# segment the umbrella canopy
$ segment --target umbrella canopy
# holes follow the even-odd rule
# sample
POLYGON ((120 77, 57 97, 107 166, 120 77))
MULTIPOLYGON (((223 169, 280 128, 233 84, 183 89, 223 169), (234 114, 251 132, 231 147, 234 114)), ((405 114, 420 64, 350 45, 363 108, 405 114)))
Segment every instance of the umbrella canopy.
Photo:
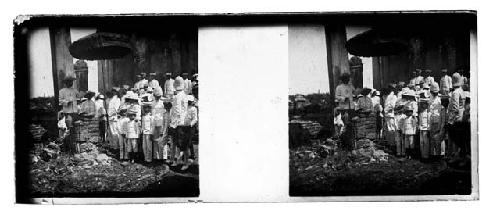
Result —
POLYGON ((93 60, 111 59, 120 58, 132 52, 133 50, 129 37, 125 35, 115 33, 103 32, 97 32, 84 37, 72 43, 69 49, 70 53, 73 57, 78 59, 93 60))
POLYGON ((376 56, 385 56, 397 54, 402 52, 408 50, 408 44, 406 40, 397 34, 391 31, 385 31, 372 29, 359 34, 347 41, 346 46, 347 51, 351 54, 359 56, 369 57, 376 56))

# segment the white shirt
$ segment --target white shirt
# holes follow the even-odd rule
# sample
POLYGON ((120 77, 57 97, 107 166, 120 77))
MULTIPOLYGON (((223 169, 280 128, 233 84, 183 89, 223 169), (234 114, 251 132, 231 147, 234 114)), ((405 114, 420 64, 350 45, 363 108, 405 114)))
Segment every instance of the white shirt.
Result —
POLYGON ((174 80, 172 79, 167 79, 165 83, 164 87, 163 91, 164 90, 166 95, 173 95, 174 93, 174 88, 173 83, 174 85, 174 80))
POLYGON ((398 100, 396 96, 392 91, 386 98, 386 99, 384 103, 384 113, 386 117, 394 117, 394 108, 395 110, 397 100, 398 100))
POLYGON ((152 80, 148 83, 149 88, 150 87, 151 87, 155 88, 160 87, 159 82, 156 80, 154 79, 152 80))
POLYGON ((113 116, 114 117, 116 117, 117 113, 118 114, 121 102, 121 101, 116 95, 112 97, 113 98, 109 101, 108 110, 108 116, 112 117, 110 119, 114 120, 113 116))
POLYGON ((188 105, 187 95, 183 92, 182 91, 177 93, 177 94, 173 96, 172 107, 170 111, 170 116, 171 118, 170 125, 172 128, 176 128, 178 126, 183 126, 186 118, 188 105))

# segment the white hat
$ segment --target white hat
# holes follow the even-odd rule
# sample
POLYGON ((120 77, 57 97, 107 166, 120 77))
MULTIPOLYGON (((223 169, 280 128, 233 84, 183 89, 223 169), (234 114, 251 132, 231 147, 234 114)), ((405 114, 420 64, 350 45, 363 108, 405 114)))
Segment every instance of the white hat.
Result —
POLYGON ((188 95, 187 98, 188 101, 194 101, 195 99, 193 95, 188 95))
POLYGON ((173 83, 174 88, 176 91, 180 91, 184 90, 184 85, 185 83, 183 78, 179 76, 177 76, 174 81, 174 85, 173 83))

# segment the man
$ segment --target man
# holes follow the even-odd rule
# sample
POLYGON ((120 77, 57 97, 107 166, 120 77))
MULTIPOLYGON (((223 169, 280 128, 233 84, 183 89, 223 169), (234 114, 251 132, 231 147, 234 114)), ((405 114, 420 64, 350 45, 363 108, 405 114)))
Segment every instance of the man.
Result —
POLYGON ((153 87, 151 88, 156 89, 160 87, 158 80, 156 80, 157 73, 153 72, 149 74, 148 81, 148 87, 153 87))
POLYGON ((66 127, 70 130, 70 134, 65 139, 65 145, 68 150, 72 153, 76 152, 75 142, 74 139, 74 135, 73 120, 76 119, 76 115, 78 112, 77 100, 78 98, 78 91, 72 87, 73 85, 73 81, 76 79, 73 77, 66 76, 63 81, 65 88, 59 89, 59 105, 62 106, 62 112, 66 118, 66 127))
POLYGON ((172 78, 172 73, 170 72, 168 72, 164 75, 166 75, 166 81, 164 85, 164 92, 165 96, 172 96, 174 93, 174 88, 173 83, 174 85, 174 80, 172 78))
POLYGON ((428 69, 426 69, 425 72, 425 77, 423 81, 425 83, 429 85, 433 83, 434 83, 434 77, 432 77, 432 70, 428 69))
POLYGON ((342 111, 351 110, 349 109, 354 109, 354 105, 353 98, 354 87, 350 84, 349 85, 350 79, 350 75, 346 73, 343 73, 340 77, 341 83, 336 87, 335 92, 335 98, 338 102, 338 109, 342 111))
POLYGON ((420 69, 416 69, 414 72, 415 77, 414 78, 414 82, 415 86, 416 84, 420 84, 424 79, 422 75, 422 70, 420 69))
POLYGON ((462 157, 468 149, 466 146, 470 146, 470 143, 467 143, 464 138, 466 129, 463 122, 463 117, 465 101, 465 97, 464 93, 462 89, 463 81, 463 77, 458 73, 454 73, 452 76, 452 82, 453 90, 450 95, 450 102, 448 106, 448 119, 450 140, 452 145, 452 151, 458 152, 462 157))
POLYGON ((440 93, 447 96, 449 94, 450 90, 452 87, 452 80, 448 71, 448 70, 443 68, 441 71, 442 77, 441 77, 439 86, 440 88, 440 93))
POLYGON ((185 90, 186 95, 190 95, 192 92, 192 81, 188 78, 189 74, 187 73, 182 73, 182 78, 183 78, 185 83, 184 88, 184 92, 185 90))
POLYGON ((146 78, 146 74, 142 72, 143 73, 141 73, 137 75, 138 80, 139 81, 135 83, 134 86, 135 89, 139 90, 145 86, 149 85, 148 84, 148 80, 146 78))

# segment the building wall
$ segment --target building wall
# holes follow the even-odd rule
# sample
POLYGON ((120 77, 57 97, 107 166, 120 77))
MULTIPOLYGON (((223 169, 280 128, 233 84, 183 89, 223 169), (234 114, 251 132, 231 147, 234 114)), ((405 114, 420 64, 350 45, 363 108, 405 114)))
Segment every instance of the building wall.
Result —
POLYGON ((183 73, 188 73, 190 76, 198 72, 198 61, 197 28, 192 30, 179 32, 173 32, 154 37, 139 37, 131 39, 139 41, 145 46, 144 63, 140 68, 133 53, 122 58, 106 60, 99 60, 97 65, 99 77, 99 92, 105 92, 113 87, 125 85, 132 86, 136 81, 136 75, 145 70, 145 73, 156 72, 161 86, 166 81, 165 72, 171 72, 174 76, 183 73))
POLYGON ((30 86, 30 98, 54 96, 54 90, 52 72, 52 61, 49 28, 40 28, 38 29, 34 29, 29 32, 28 41, 28 55, 30 86))
POLYGON ((431 69, 436 81, 441 77, 441 69, 445 68, 454 73, 458 69, 464 69, 467 73, 470 63, 470 55, 469 30, 464 29, 448 30, 444 29, 443 31, 432 31, 413 34, 415 35, 408 39, 409 51, 395 55, 376 57, 373 58, 373 65, 374 87, 379 89, 387 86, 390 82, 401 81, 408 83, 412 76, 412 72, 417 68, 424 69, 431 69))
POLYGON ((289 83, 289 95, 300 94, 308 94, 320 92, 324 93, 329 91, 327 56, 325 32, 325 29, 323 25, 289 25, 288 49, 289 83))

